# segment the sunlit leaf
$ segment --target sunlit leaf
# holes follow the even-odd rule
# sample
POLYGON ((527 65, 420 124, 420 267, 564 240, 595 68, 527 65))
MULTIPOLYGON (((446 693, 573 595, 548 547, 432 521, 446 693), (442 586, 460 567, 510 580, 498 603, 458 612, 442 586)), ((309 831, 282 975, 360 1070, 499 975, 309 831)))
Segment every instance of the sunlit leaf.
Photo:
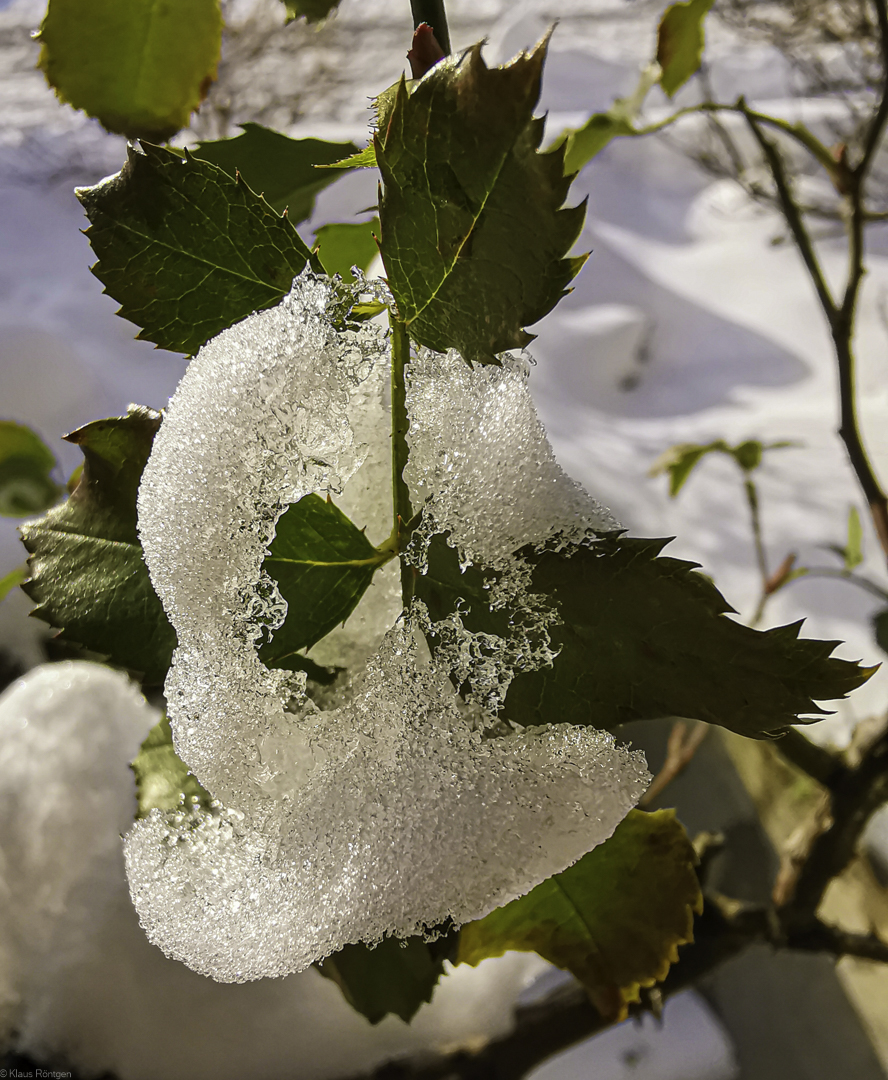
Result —
POLYGON ((38 63, 60 99, 98 119, 111 132, 163 142, 188 124, 191 112, 198 107, 215 77, 221 47, 222 17, 218 0, 51 0, 39 34, 42 47, 38 63))
POLYGON ((703 900, 695 868, 696 858, 692 844, 671 809, 648 813, 632 810, 610 838, 561 874, 555 875, 524 896, 461 928, 457 962, 475 965, 487 957, 500 955, 509 950, 532 951, 571 973, 584 985, 596 1007, 607 1020, 617 1021, 626 1018, 628 1003, 639 1000, 640 987, 650 987, 665 978, 671 964, 678 960, 678 947, 693 940, 693 913, 701 913, 703 900))
POLYGON ((340 0, 282 0, 286 9, 288 22, 303 17, 309 22, 318 22, 327 18, 338 6, 340 0))
POLYGON ((413 340, 440 351, 455 347, 468 362, 494 363, 496 354, 526 345, 533 337, 524 329, 539 320, 559 301, 586 259, 566 257, 582 226, 585 207, 562 208, 570 184, 563 174, 563 149, 539 153, 544 121, 532 117, 539 96, 546 42, 502 68, 487 68, 479 46, 438 63, 411 91, 401 83, 389 119, 376 134, 376 157, 384 183, 380 205, 381 253, 400 316, 413 340))
POLYGON ((331 275, 340 274, 345 282, 354 282, 352 268, 356 266, 366 272, 378 253, 377 237, 380 230, 379 218, 374 217, 371 221, 359 223, 335 223, 322 226, 314 234, 317 253, 327 273, 331 275))

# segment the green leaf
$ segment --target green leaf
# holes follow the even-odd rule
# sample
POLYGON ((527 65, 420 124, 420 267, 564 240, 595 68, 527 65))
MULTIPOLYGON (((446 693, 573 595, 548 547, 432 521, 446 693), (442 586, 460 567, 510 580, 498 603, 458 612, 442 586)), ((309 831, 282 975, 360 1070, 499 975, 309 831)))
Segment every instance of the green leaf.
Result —
POLYGON ((201 142, 192 154, 221 168, 232 177, 239 173, 253 191, 261 194, 272 209, 280 213, 286 209, 290 222, 295 225, 308 218, 313 211, 317 194, 339 178, 335 173, 314 168, 319 165, 328 165, 357 152, 357 147, 351 142, 337 143, 313 139, 296 140, 254 123, 244 123, 240 136, 209 142, 201 142))
POLYGON ((142 674, 149 683, 162 683, 177 639, 150 582, 136 528, 136 498, 139 482, 161 419, 159 412, 133 406, 126 416, 96 421, 65 437, 80 447, 84 455, 84 470, 78 486, 68 500, 21 530, 29 558, 30 578, 22 588, 38 605, 31 614, 60 630, 60 637, 106 657, 113 663, 142 674))
MULTIPOLYGON (((557 655, 551 667, 517 674, 509 687, 502 716, 525 726, 556 722, 612 729, 627 721, 672 716, 704 720, 755 738, 774 735, 797 723, 802 714, 823 714, 815 702, 842 697, 867 680, 875 669, 829 657, 838 642, 798 638, 801 622, 761 632, 729 619, 730 606, 695 564, 659 555, 667 540, 640 539, 611 534, 594 541, 563 547, 554 539, 551 549, 522 548, 517 554, 531 567, 530 589, 554 604, 561 621, 550 628, 551 646, 557 655)), ((467 630, 507 637, 516 613, 505 608, 490 610, 488 582, 496 579, 496 573, 474 566, 461 573, 459 554, 439 535, 430 546, 427 574, 416 578, 415 590, 436 622, 458 609, 467 630)), ((434 652, 438 642, 433 632, 429 641, 434 652)))
POLYGON ((182 804, 209 806, 211 797, 190 772, 176 753, 168 718, 164 715, 148 734, 131 766, 135 775, 137 792, 137 819, 147 816, 153 808, 166 811, 178 809, 182 804))
POLYGON ((363 271, 367 270, 378 253, 377 237, 380 230, 379 218, 374 217, 371 221, 359 223, 340 223, 324 225, 315 232, 315 249, 328 275, 340 274, 345 282, 354 282, 352 268, 356 266, 363 271))
POLYGON ((345 158, 328 164, 318 166, 319 169, 344 170, 359 168, 375 168, 377 164, 375 145, 371 142, 368 146, 345 158))
POLYGON ((671 964, 678 960, 678 947, 693 940, 693 914, 702 912, 703 900, 696 872, 694 849, 672 809, 648 813, 632 810, 609 839, 562 873, 553 876, 526 895, 461 928, 457 962, 476 965, 482 960, 512 950, 536 952, 552 963, 571 972, 584 985, 598 1011, 611 1021, 626 1019, 628 1002, 639 1001, 639 988, 652 986, 664 979, 671 964))
POLYGON ((482 58, 480 45, 435 65, 410 93, 405 82, 400 83, 389 122, 376 133, 376 155, 384 185, 380 203, 381 253, 400 316, 414 341, 440 351, 455 347, 468 362, 492 363, 499 352, 524 346, 533 338, 523 328, 541 319, 560 300, 587 257, 565 258, 582 227, 586 206, 561 209, 571 182, 563 176, 564 148, 539 154, 544 122, 532 116, 539 95, 546 45, 544 41, 529 55, 523 54, 506 67, 488 69, 482 58))
POLYGON ((715 0, 685 0, 671 5, 665 12, 660 23, 658 35, 657 60, 662 68, 660 83, 665 93, 671 97, 699 70, 705 43, 703 22, 715 0))
POLYGON ((300 650, 309 648, 349 617, 370 585, 375 571, 393 557, 393 552, 375 548, 363 533, 329 499, 325 500, 316 494, 308 494, 288 508, 278 521, 275 536, 262 567, 276 582, 289 607, 285 622, 259 650, 260 659, 270 667, 292 669, 303 658, 294 656, 300 650))
POLYGON ((443 962, 452 946, 452 938, 445 937, 429 944, 417 936, 402 940, 386 937, 374 949, 362 943, 348 945, 316 966, 321 974, 335 982, 351 1006, 375 1025, 391 1012, 408 1023, 423 1003, 431 1001, 436 984, 444 971, 443 962))
POLYGON ((873 618, 873 625, 876 642, 883 652, 888 653, 888 607, 876 614, 873 618))
POLYGON ((44 511, 55 503, 61 494, 61 488, 55 483, 50 474, 56 464, 53 454, 36 434, 28 428, 11 421, 0 421, 0 515, 14 517, 24 517, 44 511))
POLYGON ((86 233, 99 260, 91 270, 105 286, 105 291, 122 305, 118 313, 141 327, 138 337, 174 351, 193 353, 206 341, 253 312, 278 304, 312 255, 290 222, 277 214, 241 180, 234 180, 219 167, 186 154, 185 159, 170 151, 144 142, 140 151, 131 147, 122 172, 78 193, 91 224, 86 233))
POLYGON ((28 573, 26 566, 22 566, 13 570, 0 579, 0 603, 16 586, 20 585, 27 579, 28 573))
POLYGON ((860 517, 856 507, 852 506, 849 511, 848 522, 847 542, 843 554, 846 570, 851 571, 863 562, 862 546, 862 539, 863 535, 860 517))
POLYGON ((38 63, 60 100, 96 118, 111 132, 163 142, 188 124, 191 112, 198 107, 215 77, 221 47, 222 21, 219 0, 112 0, 51 0, 39 36, 42 46, 38 63))
POLYGON ((694 444, 688 443, 678 444, 666 450, 651 467, 649 475, 654 476, 667 472, 670 478, 670 497, 676 497, 694 469, 703 457, 712 452, 718 451, 731 454, 730 446, 723 440, 717 440, 708 444, 694 444))
POLYGON ((594 114, 581 128, 567 132, 564 165, 565 172, 570 175, 576 173, 616 137, 638 134, 632 124, 623 116, 618 113, 605 112, 594 114))
POLYGON ((318 22, 326 19, 338 5, 341 0, 282 0, 286 8, 288 22, 303 17, 309 22, 318 22))

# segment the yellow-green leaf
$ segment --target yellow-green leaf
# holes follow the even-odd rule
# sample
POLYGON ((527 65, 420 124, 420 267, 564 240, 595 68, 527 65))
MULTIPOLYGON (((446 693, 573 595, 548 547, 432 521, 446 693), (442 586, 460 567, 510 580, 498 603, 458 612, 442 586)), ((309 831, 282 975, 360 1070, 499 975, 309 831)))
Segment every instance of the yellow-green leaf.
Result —
POLYGON ((188 123, 190 114, 200 103, 215 77, 221 46, 222 18, 218 0, 51 0, 40 33, 41 49, 39 64, 60 99, 98 119, 111 132, 163 142, 188 123))
POLYGON ((703 22, 715 0, 684 0, 670 5, 661 19, 658 35, 657 59, 662 69, 660 83, 665 93, 671 97, 699 70, 705 43, 703 22))
POLYGON ((131 766, 136 778, 138 818, 146 817, 152 809, 167 811, 178 809, 182 803, 208 805, 211 798, 175 752, 168 718, 164 715, 148 734, 131 766))
POLYGON ((671 809, 649 813, 633 810, 617 828, 612 837, 562 873, 551 877, 529 893, 461 928, 457 961, 475 966, 482 960, 511 950, 536 952, 552 963, 571 972, 584 985, 602 1016, 615 1021, 625 1018, 628 1003, 639 999, 639 990, 662 981, 678 957, 678 947, 693 940, 693 912, 701 913, 703 900, 695 868, 696 857, 688 836, 671 809))

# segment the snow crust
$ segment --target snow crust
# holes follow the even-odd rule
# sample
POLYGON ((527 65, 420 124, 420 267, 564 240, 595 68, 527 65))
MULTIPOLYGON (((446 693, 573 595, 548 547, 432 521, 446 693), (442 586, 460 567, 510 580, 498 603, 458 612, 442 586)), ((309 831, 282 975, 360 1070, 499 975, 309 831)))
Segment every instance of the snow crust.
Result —
MULTIPOLYGON (((605 733, 558 724, 492 739, 490 718, 461 706, 446 678, 453 664, 433 665, 415 631, 425 612, 408 613, 378 642, 384 614, 393 623, 399 601, 390 581, 369 601, 373 614, 344 645, 350 659, 365 651, 343 693, 324 710, 304 695, 304 677, 267 670, 255 647, 282 622, 287 607, 260 567, 277 519, 286 506, 310 491, 341 493, 351 510, 390 505, 384 399, 388 360, 381 330, 333 331, 325 313, 332 298, 328 281, 305 272, 280 307, 250 317, 210 342, 195 358, 171 403, 144 474, 139 501, 140 530, 151 578, 177 631, 178 645, 165 691, 177 751, 220 805, 163 815, 158 810, 131 830, 125 846, 132 897, 150 940, 197 971, 228 982, 297 972, 350 942, 421 933, 447 920, 464 923, 525 892, 605 840, 642 793, 649 779, 643 755, 622 749, 605 733)), ((507 561, 515 544, 616 526, 615 520, 557 467, 526 388, 526 372, 517 360, 496 371, 470 370, 457 355, 422 354, 410 370, 411 445, 417 504, 428 499, 427 529, 448 529, 468 554, 507 561)), ((494 688, 508 686, 514 642, 480 654, 494 688)), ((527 609, 540 639, 535 662, 547 662, 545 619, 528 601, 527 609)), ((507 588, 521 601, 522 567, 513 559, 507 588)), ((454 623, 455 655, 465 655, 466 634, 454 623)))

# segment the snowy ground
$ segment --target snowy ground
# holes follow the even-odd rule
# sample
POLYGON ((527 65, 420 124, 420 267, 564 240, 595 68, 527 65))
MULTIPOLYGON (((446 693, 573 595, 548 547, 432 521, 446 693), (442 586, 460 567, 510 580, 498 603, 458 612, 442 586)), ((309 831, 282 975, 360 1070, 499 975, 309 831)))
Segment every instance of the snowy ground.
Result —
MULTIPOLYGON (((707 459, 676 503, 667 498, 665 480, 646 475, 654 459, 672 443, 757 437, 796 440, 801 446, 773 454, 761 476, 765 536, 774 566, 791 550, 806 564, 831 565, 820 545, 843 542, 848 506, 864 507, 838 438, 835 378, 826 327, 800 263, 776 216, 747 202, 731 184, 701 174, 666 140, 614 143, 577 180, 575 197, 590 196, 583 246, 594 251, 571 296, 538 328, 532 388, 561 462, 638 535, 677 535, 670 553, 700 561, 743 616, 750 616, 757 598, 757 579, 741 486, 728 461, 707 459)), ((138 342, 87 269, 92 260, 72 187, 118 169, 124 144, 55 102, 33 65, 37 53, 26 32, 40 20, 37 0, 0 1, 0 396, 0 414, 33 425, 57 451, 64 475, 78 463, 79 451, 58 441, 60 433, 102 416, 120 414, 130 401, 161 407, 185 368, 182 359, 138 342)), ((102 1000, 108 1017, 86 1030, 77 1015, 69 1021, 100 1044, 113 1030, 132 1032, 105 1059, 82 1046, 82 1061, 119 1069, 125 1080, 154 1075, 144 1055, 160 1027, 181 1032, 167 1047, 189 1077, 244 1074, 273 1076, 294 1057, 323 1063, 318 1077, 367 1066, 377 1051, 496 1029, 504 1023, 512 990, 492 1000, 490 986, 518 986, 533 964, 505 960, 496 974, 465 972, 452 980, 414 1036, 391 1020, 371 1034, 338 1000, 333 987, 312 975, 240 988, 215 987, 164 960, 140 937, 119 877, 107 895, 118 912, 96 957, 113 956, 125 991, 102 1000), (186 998, 190 1044, 177 1026, 183 1006, 157 1005, 152 1021, 126 1022, 139 1003, 171 993, 186 998), (490 1000, 489 1015, 466 1026, 482 1000, 490 1000), (237 1058, 246 1030, 251 1057, 237 1058), (290 1027, 301 1032, 291 1043, 278 1037, 290 1027)), ((263 15, 250 32, 266 39, 270 58, 229 79, 228 119, 260 118, 295 135, 365 138, 367 96, 393 81, 403 66, 403 20, 391 0, 344 0, 340 14, 323 32, 270 30, 263 15)), ((558 16, 543 94, 552 134, 630 89, 652 49, 657 5, 639 0, 524 0, 449 0, 456 47, 488 35, 491 57, 502 60, 533 41, 558 16)), ((866 440, 877 469, 888 478, 888 329, 879 313, 888 291, 888 231, 874 229, 859 322, 860 392, 866 440)), ((765 625, 805 618, 807 634, 844 640, 840 655, 879 662, 868 621, 879 603, 838 581, 797 582, 768 607, 765 625)), ((669 1006, 665 1032, 677 1031, 695 1010, 711 1051, 705 1061, 670 1064, 664 1035, 643 1034, 652 1064, 619 1071, 641 1034, 630 1028, 604 1036, 594 1070, 557 1074, 716 1080, 734 1075, 729 1052, 714 1021, 694 998, 669 1006)), ((740 91, 789 117, 802 105, 789 97, 790 76, 777 53, 712 33, 713 75, 722 97, 740 91)), ((856 721, 884 708, 888 672, 882 672, 813 731, 818 739, 845 744, 856 721)), ((374 177, 349 176, 321 196, 312 225, 345 219, 375 201, 374 177)), ((15 595, 0 605, 0 642, 33 663, 40 626, 26 619, 27 600, 15 595)), ((23 560, 12 521, 0 521, 0 577, 23 560)), ((826 238, 820 249, 829 277, 839 280, 845 259, 844 241, 826 238)), ((884 566, 864 512, 866 571, 884 583, 884 566)), ((198 121, 202 137, 223 121, 219 110, 198 121)))

